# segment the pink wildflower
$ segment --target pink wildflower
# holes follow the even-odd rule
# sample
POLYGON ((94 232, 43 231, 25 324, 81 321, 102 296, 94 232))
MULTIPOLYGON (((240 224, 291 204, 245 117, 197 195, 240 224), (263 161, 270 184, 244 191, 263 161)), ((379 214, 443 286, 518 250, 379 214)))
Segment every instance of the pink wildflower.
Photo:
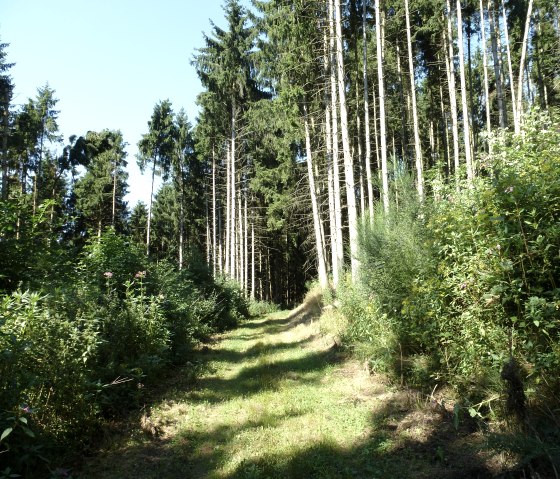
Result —
POLYGON ((108 279, 112 278, 113 277, 113 273, 109 271, 108 271, 104 273, 104 276, 108 279))

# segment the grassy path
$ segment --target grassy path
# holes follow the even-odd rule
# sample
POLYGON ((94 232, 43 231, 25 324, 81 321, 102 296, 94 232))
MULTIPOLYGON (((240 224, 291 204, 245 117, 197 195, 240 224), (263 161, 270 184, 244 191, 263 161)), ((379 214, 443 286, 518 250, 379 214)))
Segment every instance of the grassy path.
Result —
POLYGON ((475 452, 466 453, 461 441, 465 439, 453 431, 445 412, 420 404, 414 395, 391 390, 371 376, 356 362, 345 359, 337 350, 332 341, 320 335, 318 324, 304 305, 296 310, 249 321, 240 328, 225 335, 204 351, 205 371, 193 386, 185 387, 180 378, 141 420, 143 429, 133 430, 87 464, 81 478, 158 478, 386 478, 489 477, 475 452))

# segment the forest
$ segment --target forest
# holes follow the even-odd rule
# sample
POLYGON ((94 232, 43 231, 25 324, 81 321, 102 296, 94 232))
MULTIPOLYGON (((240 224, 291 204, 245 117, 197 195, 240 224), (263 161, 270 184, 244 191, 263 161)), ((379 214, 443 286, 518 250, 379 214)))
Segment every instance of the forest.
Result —
POLYGON ((493 449, 516 455, 520 467, 541 468, 541 477, 559 477, 560 457, 560 35, 558 0, 346 0, 254 0, 248 10, 237 0, 224 1, 225 29, 213 24, 190 60, 204 88, 197 96, 199 115, 192 124, 184 110, 163 99, 155 104, 134 159, 127 158, 126 139, 119 130, 77 132, 66 139, 59 133, 56 86, 44 85, 20 107, 12 104, 10 43, 0 43, 1 186, 0 219, 0 477, 55 477, 64 451, 93 449, 105 424, 142 405, 144 391, 177 366, 195 373, 196 351, 214 335, 235 328, 251 317, 279 307, 295 308, 313 286, 321 289, 327 327, 335 329, 340 346, 375 374, 383 374, 396 384, 428 392, 445 386, 454 397, 453 422, 472 421, 482 430, 493 432, 493 449), (135 161, 152 180, 149 204, 127 205, 128 161, 135 161), (162 177, 161 187, 154 192, 155 176, 162 177))

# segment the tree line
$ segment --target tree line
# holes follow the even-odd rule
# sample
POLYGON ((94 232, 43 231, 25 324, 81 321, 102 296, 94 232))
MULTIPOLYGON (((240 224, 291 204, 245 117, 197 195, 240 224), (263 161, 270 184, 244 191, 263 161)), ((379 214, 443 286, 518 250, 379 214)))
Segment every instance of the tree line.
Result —
POLYGON ((55 92, 48 84, 38 89, 37 96, 15 110, 9 106, 12 90, 6 44, 2 44, 2 199, 19 205, 13 233, 19 239, 30 221, 24 216, 50 200, 48 230, 53 239, 79 245, 84 238, 110 226, 133 237, 155 258, 171 258, 182 267, 186 248, 199 250, 214 272, 236 278, 250 297, 289 303, 301 298, 306 281, 315 277, 336 287, 346 266, 355 278, 358 270, 357 249, 359 218, 373 215, 375 202, 381 201, 386 212, 400 174, 413 171, 419 198, 436 193, 434 178, 445 183, 476 176, 493 130, 509 127, 519 134, 524 112, 536 104, 545 109, 558 103, 558 5, 552 1, 456 1, 369 2, 365 1, 254 1, 250 12, 235 0, 224 3, 225 29, 213 25, 192 59, 204 89, 198 96, 200 114, 193 129, 183 110, 176 114, 168 100, 156 104, 146 133, 139 142, 139 167, 164 178, 163 189, 150 195, 149 205, 138 204, 130 211, 123 200, 127 190, 126 143, 119 131, 105 130, 72 137, 63 145, 58 130, 55 92))

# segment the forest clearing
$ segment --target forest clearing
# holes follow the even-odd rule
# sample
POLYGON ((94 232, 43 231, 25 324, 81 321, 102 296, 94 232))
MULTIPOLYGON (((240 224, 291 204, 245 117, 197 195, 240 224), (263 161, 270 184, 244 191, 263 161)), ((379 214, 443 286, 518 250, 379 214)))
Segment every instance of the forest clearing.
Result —
POLYGON ((111 437, 99 455, 89 460, 79 477, 86 479, 101 478, 209 478, 272 478, 480 478, 493 477, 505 465, 483 448, 483 436, 472 423, 462 424, 456 429, 453 424, 453 404, 445 404, 440 395, 431 396, 404 389, 370 373, 364 365, 341 351, 331 335, 321 333, 320 309, 313 300, 295 309, 249 320, 234 331, 221 335, 201 352, 202 375, 192 383, 175 374, 153 403, 146 405, 141 416, 122 434, 111 437))

